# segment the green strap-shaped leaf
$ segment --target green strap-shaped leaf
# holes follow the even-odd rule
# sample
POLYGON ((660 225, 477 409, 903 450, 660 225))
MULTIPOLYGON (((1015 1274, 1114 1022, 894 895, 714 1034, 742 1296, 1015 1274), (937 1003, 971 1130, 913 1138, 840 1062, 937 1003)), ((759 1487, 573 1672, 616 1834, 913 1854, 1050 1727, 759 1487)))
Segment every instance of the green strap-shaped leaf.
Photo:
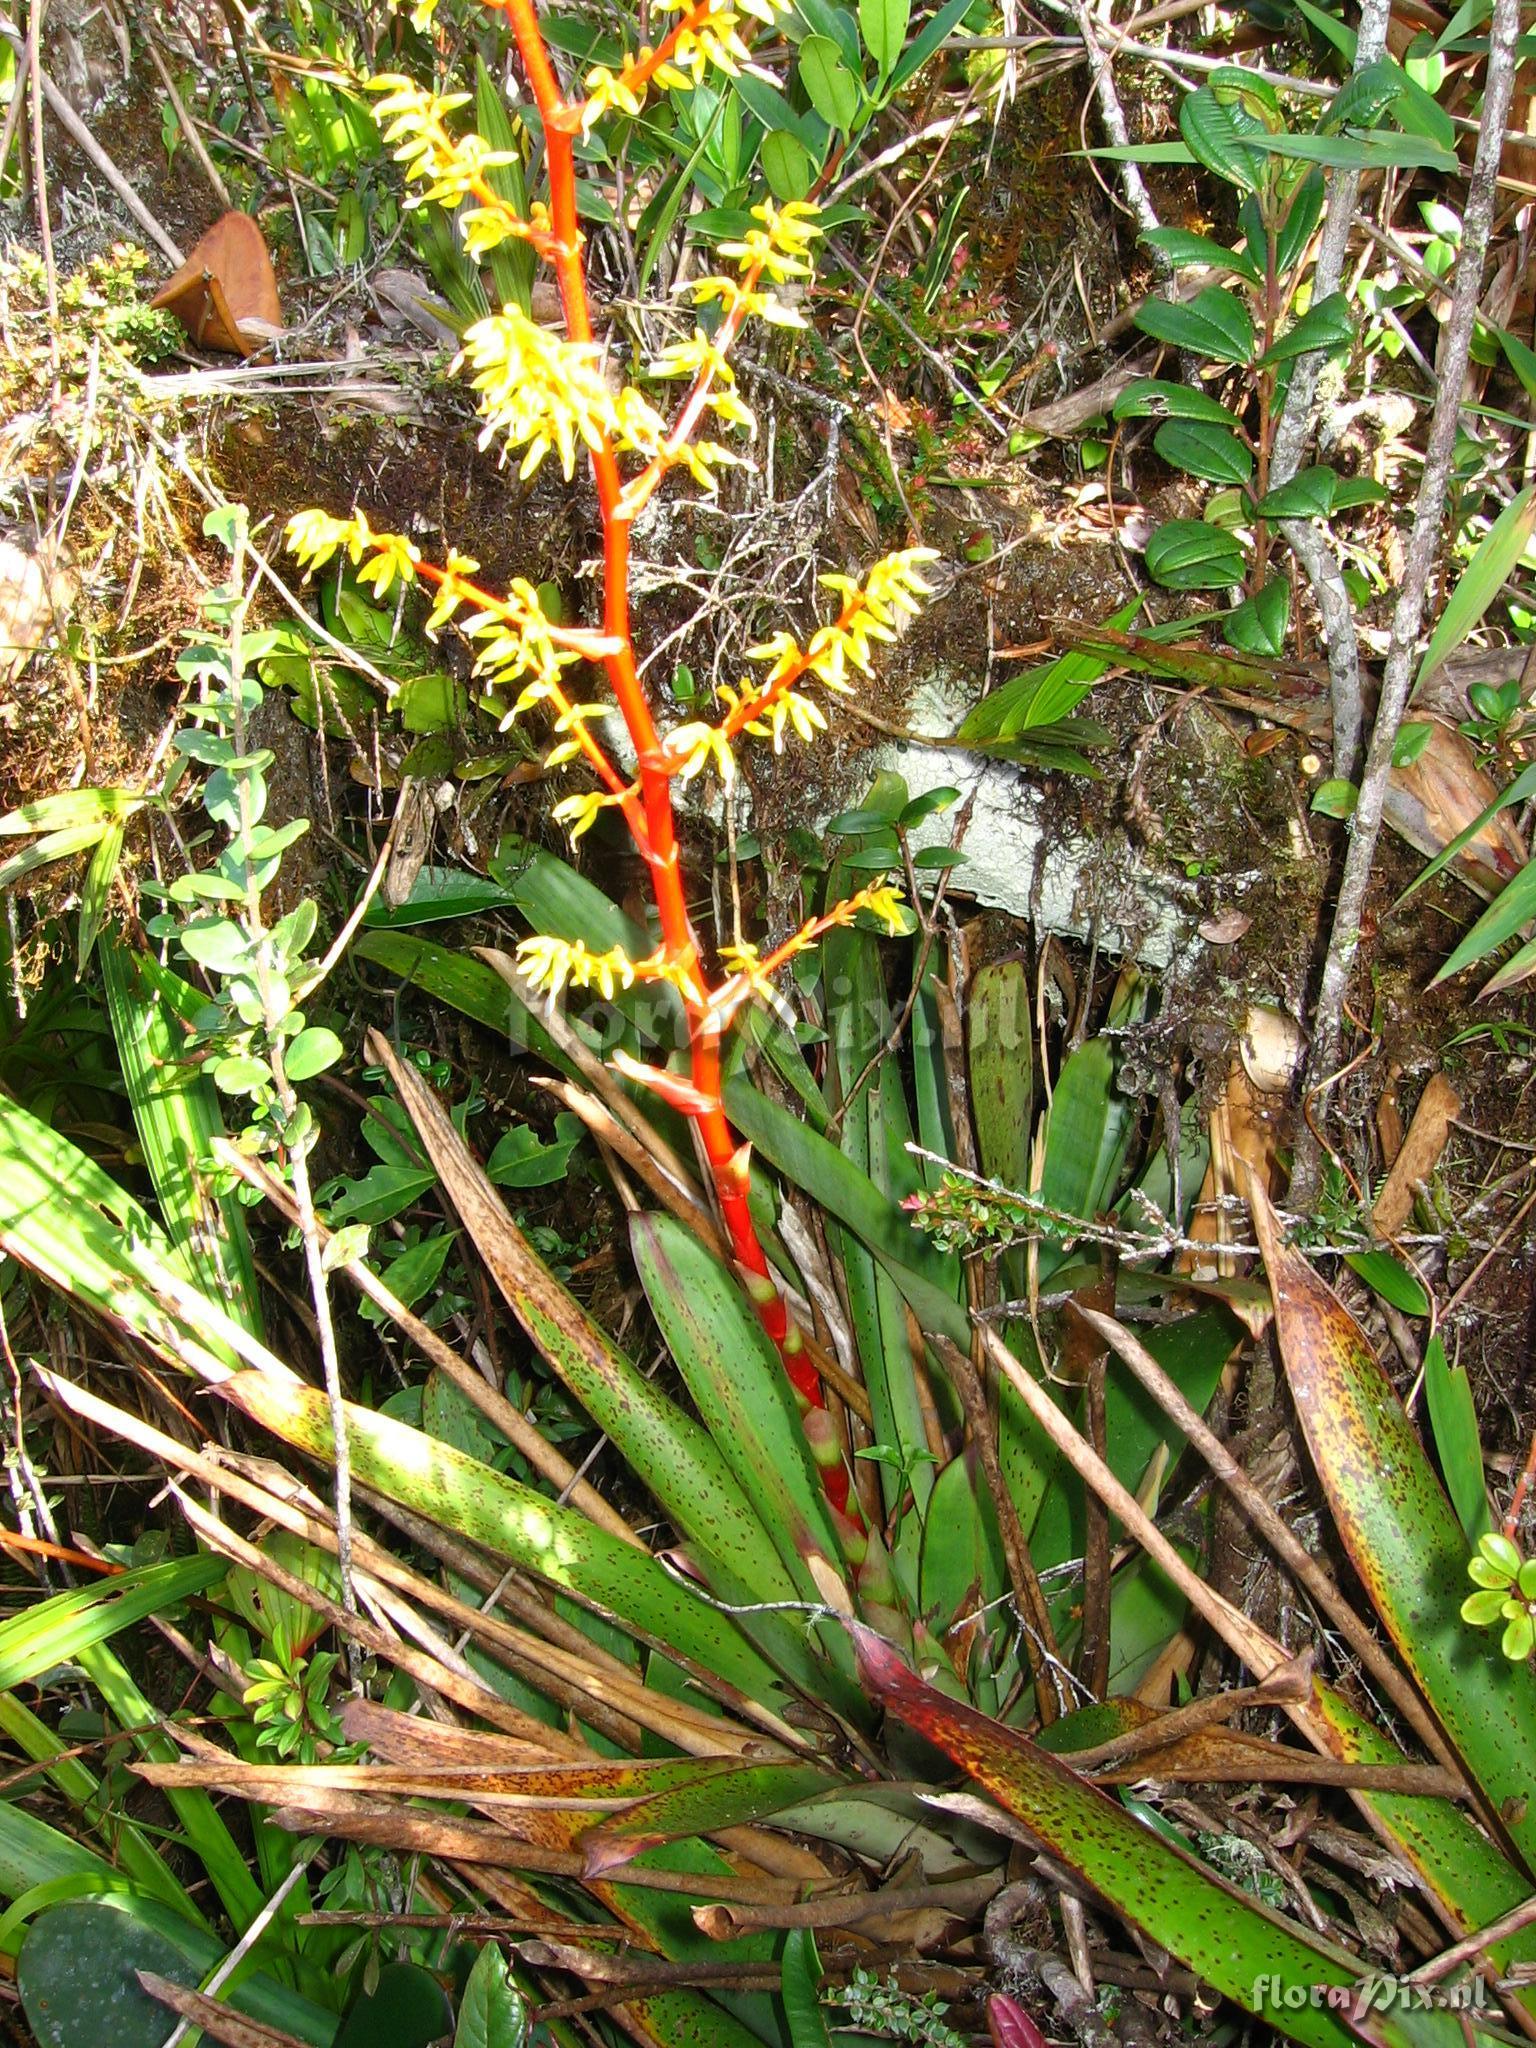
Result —
POLYGON ((1349 1986, 1360 1980, 1356 1959, 1228 1885, 1028 1739, 923 1685, 882 1639, 859 1627, 857 1645, 861 1675, 881 1704, 942 1749, 1045 1846, 1134 1925, 1226 1996, 1312 2048, 1351 2048, 1364 2030, 1384 2048, 1404 2048, 1410 2042, 1450 2048, 1462 2038, 1454 2014, 1375 2015, 1357 2031, 1341 2012, 1320 2005, 1283 2006, 1279 1995, 1284 1987, 1349 1986))
POLYGON ((225 1575, 226 1565, 219 1559, 204 1554, 162 1564, 132 1569, 97 1584, 62 1593, 29 1607, 0 1626, 0 1691, 9 1691, 55 1666, 76 1660, 83 1651, 150 1614, 204 1589, 225 1575))
POLYGON ((1462 1622, 1459 1610, 1468 1590, 1466 1537, 1394 1388, 1351 1315, 1299 1254, 1282 1243, 1273 1216, 1260 1198, 1253 1207, 1276 1309, 1276 1330, 1299 1417, 1341 1541, 1400 1655, 1474 1778, 1500 1816, 1530 1869, 1536 1861, 1536 1675, 1503 1659, 1496 1640, 1462 1622))
POLYGON ((161 1358, 181 1370, 193 1356, 211 1377, 226 1369, 234 1354, 219 1351, 217 1339, 167 1332, 168 1310, 138 1275, 136 1245, 164 1265, 185 1272, 182 1256, 141 1205, 72 1142, 58 1134, 9 1097, 0 1095, 0 1249, 88 1309, 125 1325, 161 1358))
POLYGON ((737 1283, 685 1227, 669 1217, 639 1215, 631 1220, 631 1241, 640 1277, 653 1313, 708 1433, 728 1464, 804 1600, 824 1603, 833 1580, 846 1584, 846 1568, 782 1362, 737 1283))
POLYGON ((636 1803, 617 1817, 594 1826, 580 1836, 588 1877, 607 1875, 643 1851, 674 1840, 713 1833, 721 1829, 755 1823, 811 1799, 840 1790, 839 1780, 818 1767, 789 1760, 750 1765, 734 1762, 722 1768, 695 1771, 688 1780, 636 1803))
POLYGON ((831 2036, 819 1995, 821 1968, 813 1933, 808 1927, 790 1930, 786 1938, 781 1968, 783 2001, 791 2048, 832 2048, 831 2036))
MULTIPOLYGON (((648 1555, 590 1523, 583 1516, 395 1419, 349 1404, 346 1413, 354 1479, 613 1616, 656 1644, 672 1649, 757 1702, 782 1701, 779 1678, 733 1622, 648 1555)), ((229 1378, 219 1390, 271 1432, 329 1465, 335 1455, 326 1397, 315 1389, 249 1371, 229 1378)))
POLYGON ((201 1288, 257 1339, 263 1334, 245 1211, 232 1195, 216 1198, 197 1169, 209 1156, 213 1137, 224 1130, 217 1095, 204 1069, 184 1060, 187 1033, 180 1028, 206 1000, 152 956, 135 954, 109 934, 100 946, 109 1015, 136 1128, 168 1233, 189 1264, 201 1288))
MULTIPOLYGON (((608 1435, 687 1541, 715 1596, 736 1607, 786 1602, 802 1595, 709 1432, 640 1372, 540 1261, 431 1091, 411 1067, 378 1045, 402 1103, 493 1280, 534 1344, 598 1426, 608 1435)), ((788 1677, 814 1696, 830 1676, 801 1631, 784 1614, 766 1611, 745 1617, 743 1626, 788 1677)), ((839 1705, 857 1713, 858 1700, 847 1690, 839 1705)))

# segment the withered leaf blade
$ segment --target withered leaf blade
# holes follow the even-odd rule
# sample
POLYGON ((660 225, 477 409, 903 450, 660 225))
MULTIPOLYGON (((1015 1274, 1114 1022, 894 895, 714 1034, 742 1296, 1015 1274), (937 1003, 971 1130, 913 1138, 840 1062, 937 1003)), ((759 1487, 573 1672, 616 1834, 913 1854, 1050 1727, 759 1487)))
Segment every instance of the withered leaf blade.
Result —
POLYGON ((1467 1539, 1398 1394, 1353 1317, 1301 1255, 1283 1241, 1273 1212, 1256 1181, 1250 1181, 1249 1200, 1275 1304, 1275 1325, 1296 1411, 1341 1541, 1391 1640, 1447 1735, 1528 1863, 1536 1858, 1536 1810, 1528 1795, 1536 1780, 1536 1688, 1528 1668, 1502 1658, 1496 1637, 1464 1624, 1459 1611, 1469 1588, 1467 1539))
POLYGON ((249 215, 232 211, 222 216, 199 241, 184 264, 150 301, 153 308, 172 313, 198 347, 247 358, 283 325, 275 275, 259 224, 249 215))

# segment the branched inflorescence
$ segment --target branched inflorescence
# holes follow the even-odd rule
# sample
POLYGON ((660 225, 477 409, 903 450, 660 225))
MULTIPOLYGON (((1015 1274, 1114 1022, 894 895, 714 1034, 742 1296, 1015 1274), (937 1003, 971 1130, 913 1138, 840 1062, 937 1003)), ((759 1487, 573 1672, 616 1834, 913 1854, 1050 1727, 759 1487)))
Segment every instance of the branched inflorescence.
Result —
MULTIPOLYGON (((720 245, 723 269, 688 286, 700 314, 693 335, 662 350, 646 367, 649 392, 618 378, 593 332, 576 201, 575 144, 612 110, 633 117, 652 91, 689 90, 713 71, 733 75, 751 60, 747 35, 785 13, 784 0, 662 0, 652 11, 677 17, 660 43, 588 72, 579 100, 561 90, 532 0, 485 0, 507 14, 545 136, 546 197, 519 215, 490 180, 507 157, 452 124, 469 96, 431 92, 400 76, 375 78, 386 135, 420 199, 454 210, 465 249, 475 261, 507 239, 523 240, 553 271, 562 304, 563 335, 508 305, 467 329, 458 361, 478 395, 483 446, 497 446, 527 478, 553 453, 568 480, 584 453, 596 487, 605 547, 601 627, 568 626, 549 618, 532 583, 517 578, 498 593, 477 582, 478 563, 453 552, 434 564, 406 537, 373 528, 366 516, 303 511, 289 523, 288 545, 310 572, 342 555, 375 594, 421 582, 435 592, 428 632, 454 621, 476 647, 476 676, 506 725, 538 712, 549 728, 545 770, 585 769, 591 784, 557 801, 551 814, 577 841, 606 809, 617 809, 649 869, 660 942, 644 959, 547 935, 526 939, 518 951, 528 982, 552 1001, 571 988, 608 996, 641 982, 665 983, 680 997, 688 1031, 688 1076, 631 1064, 625 1069, 696 1122, 728 1238, 756 1309, 804 1403, 821 1404, 819 1382, 772 1278, 747 1205, 749 1158, 726 1119, 721 1096, 721 1036, 743 1003, 779 1000, 773 977, 828 930, 867 914, 895 931, 905 915, 896 888, 879 878, 764 953, 748 943, 720 949, 718 972, 710 972, 688 915, 675 826, 674 785, 712 771, 729 790, 741 741, 812 740, 828 723, 819 693, 846 693, 928 593, 926 548, 907 549, 875 563, 864 578, 823 577, 839 609, 804 642, 786 628, 749 650, 752 672, 717 691, 717 715, 660 733, 638 667, 630 620, 629 527, 670 471, 681 468, 706 492, 741 454, 702 433, 706 425, 751 439, 756 424, 736 385, 729 354, 748 319, 790 327, 804 324, 793 298, 810 282, 821 227, 812 204, 763 200, 740 239, 720 245), (622 774, 599 729, 616 714, 625 725, 636 769, 622 774), (597 701, 575 678, 601 669, 608 693, 597 701), (668 383, 686 386, 669 418, 659 399, 668 383)), ((828 1475, 837 1505, 846 1499, 846 1474, 828 1475)))

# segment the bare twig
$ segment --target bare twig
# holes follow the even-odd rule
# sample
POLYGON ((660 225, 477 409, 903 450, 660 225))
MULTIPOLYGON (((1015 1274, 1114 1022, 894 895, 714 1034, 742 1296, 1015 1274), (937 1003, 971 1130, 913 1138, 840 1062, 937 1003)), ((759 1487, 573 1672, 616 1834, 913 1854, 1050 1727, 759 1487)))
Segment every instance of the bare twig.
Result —
MULTIPOLYGON (((1380 698, 1353 819, 1340 889, 1316 1002, 1304 1092, 1322 1095, 1340 1064, 1343 1002, 1359 945, 1363 914, 1394 750, 1412 686, 1414 654, 1424 614, 1430 575, 1441 544, 1441 530, 1467 366, 1495 203, 1498 171, 1512 93, 1519 18, 1518 0, 1495 0, 1481 126, 1471 177, 1451 308, 1445 325, 1440 364, 1441 383, 1431 422, 1416 513, 1407 548, 1401 589, 1394 615, 1380 698)), ((1310 1207, 1316 1198, 1321 1150, 1309 1128, 1298 1141, 1291 1196, 1293 1206, 1310 1207)))
POLYGON ((203 171, 218 203, 226 211, 233 209, 233 202, 221 175, 204 145, 196 124, 183 101, 173 78, 161 55, 153 35, 146 35, 144 39, 153 65, 167 94, 173 112, 187 142, 203 171))
MULTIPOLYGON (((1113 78, 1112 58, 1101 45, 1096 18, 1085 0, 1071 0, 1070 7, 1061 0, 1047 0, 1054 12, 1071 13, 1075 18, 1090 63, 1093 87, 1104 129, 1114 147, 1128 148, 1130 139, 1123 110, 1113 78)), ((1143 237, 1157 230, 1161 224, 1140 169, 1134 162, 1122 161, 1118 166, 1127 204, 1143 237)), ((1164 282, 1173 276, 1173 266, 1166 254, 1155 248, 1150 251, 1155 269, 1164 282)))
MULTIPOLYGON (((1333 773, 1351 781, 1357 773, 1363 723, 1360 657, 1353 611, 1332 542, 1305 520, 1281 521, 1281 533, 1305 571, 1321 616, 1329 668, 1332 715, 1333 773)), ((1321 351, 1304 355, 1295 366, 1271 456, 1268 487, 1275 490, 1295 476, 1310 436, 1317 386, 1326 357, 1321 351)), ((1335 171, 1331 180, 1327 216, 1319 246, 1312 291, 1314 303, 1338 289, 1358 198, 1360 175, 1357 171, 1335 171)), ((1382 56, 1391 0, 1364 0, 1355 58, 1356 73, 1382 56)))
MULTIPOLYGON (((75 144, 109 184, 120 201, 173 265, 179 267, 184 259, 181 249, 143 202, 130 183, 99 144, 56 83, 39 65, 34 72, 50 111, 75 144)), ((26 45, 9 25, 0 20, 0 36, 10 43, 19 60, 23 59, 26 45)))

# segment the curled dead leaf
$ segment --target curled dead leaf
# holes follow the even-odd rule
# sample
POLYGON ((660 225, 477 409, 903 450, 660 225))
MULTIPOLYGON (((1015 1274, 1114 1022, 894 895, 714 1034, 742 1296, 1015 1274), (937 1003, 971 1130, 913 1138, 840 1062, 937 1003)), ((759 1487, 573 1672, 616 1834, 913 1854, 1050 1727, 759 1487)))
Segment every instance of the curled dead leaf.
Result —
POLYGON ((252 216, 233 211, 223 215, 197 243, 185 263, 151 300, 152 307, 173 314, 195 345, 214 351, 248 358, 284 330, 275 275, 260 226, 252 216))

